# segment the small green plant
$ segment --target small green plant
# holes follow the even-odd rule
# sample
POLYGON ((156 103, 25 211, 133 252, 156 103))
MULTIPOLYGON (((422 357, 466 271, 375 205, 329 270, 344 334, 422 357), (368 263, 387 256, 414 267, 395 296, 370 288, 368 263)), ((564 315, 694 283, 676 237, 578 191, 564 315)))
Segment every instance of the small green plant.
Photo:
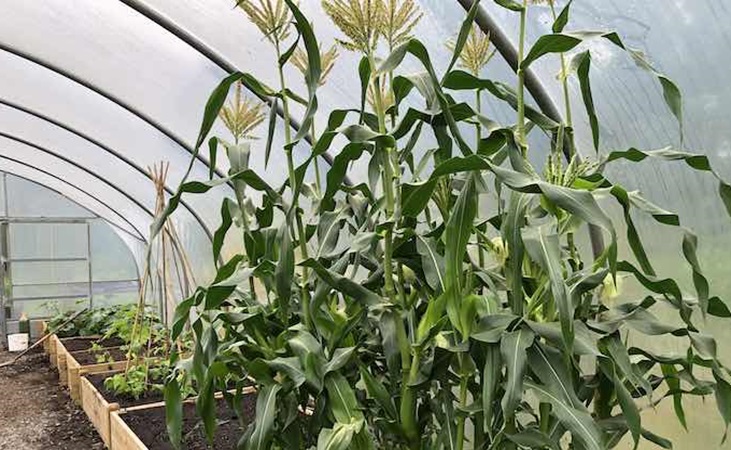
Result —
MULTIPOLYGON (((107 377, 104 381, 105 388, 118 395, 128 396, 137 399, 146 394, 163 394, 165 379, 171 375, 171 367, 168 360, 157 360, 152 362, 148 361, 142 361, 132 366, 126 371, 107 377)), ((183 387, 182 392, 183 399, 194 395, 194 391, 191 385, 187 385, 183 383, 183 377, 179 375, 179 379, 183 387)))
MULTIPOLYGON (((731 213, 731 186, 717 176, 705 156, 682 151, 682 97, 674 83, 626 45, 617 33, 569 31, 570 1, 560 11, 548 0, 554 19, 552 33, 526 43, 527 16, 538 2, 501 0, 495 2, 519 16, 517 72, 513 86, 483 77, 491 55, 489 38, 473 27, 480 3, 476 1, 451 44, 450 64, 438 74, 424 45, 411 35, 421 16, 413 1, 403 0, 328 0, 322 7, 342 33, 341 46, 362 56, 352 81, 360 90, 360 102, 344 110, 320 111, 317 96, 324 67, 320 43, 294 0, 254 0, 238 3, 274 46, 280 85, 273 89, 248 74, 236 73, 224 79, 209 98, 196 149, 201 149, 232 85, 240 81, 257 94, 283 106, 288 181, 275 189, 238 157, 251 151, 252 142, 244 142, 228 153, 236 200, 225 199, 212 245, 217 277, 178 305, 172 329, 174 341, 188 328, 195 338, 192 356, 172 352, 173 368, 165 387, 170 438, 179 447, 182 433, 182 390, 188 377, 198 389, 198 407, 209 439, 217 426, 210 408, 215 392, 254 383, 258 390, 256 419, 242 436, 241 446, 256 449, 516 449, 521 448, 602 450, 616 447, 626 435, 638 447, 643 440, 668 449, 671 443, 647 429, 639 411, 671 398, 680 425, 686 424, 683 400, 689 395, 714 396, 724 423, 731 423, 731 373, 718 358, 716 340, 700 331, 699 323, 707 316, 729 319, 731 311, 712 291, 697 257, 697 238, 676 216, 610 179, 603 169, 619 160, 638 163, 646 159, 681 163, 715 178, 726 212, 731 213), (680 125, 679 150, 601 149, 600 129, 591 90, 591 50, 567 55, 589 39, 600 39, 628 54, 658 82, 669 109, 680 125), (634 224, 637 213, 682 232, 676 255, 686 263, 693 285, 683 290, 679 281, 659 274, 634 224), (551 119, 525 101, 525 74, 537 60, 552 57, 560 60, 565 117, 551 119), (590 148, 575 147, 568 77, 576 80, 593 137, 590 148), (305 69, 306 96, 290 92, 284 72, 298 40, 305 53, 296 62, 305 69), (336 155, 317 196, 304 187, 309 167, 328 150, 336 155), (219 264, 224 240, 233 225, 237 205, 242 215, 240 253, 219 264), (484 100, 513 107, 516 121, 501 124, 482 114, 484 100), (361 159, 368 160, 368 180, 356 185, 345 182, 349 165, 361 159), (621 278, 631 278, 644 288, 642 294, 618 302, 616 294, 621 278), (651 344, 664 337, 675 337, 684 347, 680 355, 655 351, 651 344), (297 134, 290 131, 289 101, 302 103, 306 111, 297 134), (310 156, 295 167, 292 152, 310 131, 313 144, 310 156), (588 229, 593 242, 591 251, 581 249, 574 238, 588 229), (327 128, 316 134, 311 126, 316 114, 328 114, 327 128), (401 63, 409 55, 424 69, 404 74, 401 63), (655 314, 661 307, 674 313, 675 321, 666 324, 655 314), (605 203, 612 202, 623 210, 618 220, 608 214, 605 203), (531 164, 533 153, 548 155, 542 168, 531 164), (529 146, 529 134, 542 135, 540 148, 529 146), (479 209, 483 202, 491 202, 492 216, 479 209), (259 205, 245 189, 260 191, 259 205), (619 238, 629 242, 629 251, 620 251, 619 238), (459 102, 457 93, 468 94, 469 102, 459 102), (476 130, 474 142, 464 131, 476 130)), ((152 230, 153 237, 186 194, 202 192, 224 183, 220 180, 185 180, 152 230)), ((272 130, 262 145, 267 155, 274 147, 272 130)), ((212 136, 210 148, 226 144, 212 136)))
MULTIPOLYGON (((71 322, 58 331, 57 335, 61 337, 86 336, 104 335, 119 307, 103 307, 88 309, 79 315, 71 322)), ((76 313, 73 311, 61 312, 59 302, 47 302, 44 306, 46 310, 54 314, 48 322, 48 330, 54 330, 65 322, 76 313)), ((84 301, 78 304, 83 305, 84 301)))
POLYGON ((114 375, 105 379, 103 386, 118 395, 122 395, 131 397, 138 400, 143 394, 156 391, 162 392, 163 386, 161 379, 157 379, 158 383, 152 382, 147 366, 143 365, 137 365, 122 373, 114 375))
POLYGON ((113 357, 107 348, 101 346, 98 342, 94 342, 89 349, 90 354, 94 356, 96 362, 100 364, 103 363, 109 363, 114 361, 113 357))
POLYGON ((149 307, 145 307, 143 312, 138 317, 138 310, 136 305, 125 305, 117 308, 110 318, 108 325, 104 334, 104 338, 119 338, 124 342, 128 349, 135 351, 139 351, 151 345, 153 346, 165 342, 167 333, 157 314, 149 307), (138 320, 137 328, 135 328, 136 324, 138 320))

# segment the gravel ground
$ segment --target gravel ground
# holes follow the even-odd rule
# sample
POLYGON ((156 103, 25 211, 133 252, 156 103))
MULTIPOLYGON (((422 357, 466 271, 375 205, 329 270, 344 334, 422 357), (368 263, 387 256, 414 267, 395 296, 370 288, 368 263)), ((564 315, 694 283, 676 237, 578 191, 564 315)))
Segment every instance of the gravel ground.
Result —
MULTIPOLYGON (((58 384, 58 376, 55 370, 50 368, 46 355, 40 350, 22 358, 13 365, 0 369, 0 450, 90 450, 103 449, 104 445, 83 411, 72 402, 67 391, 58 384)), ((0 362, 10 360, 14 355, 0 351, 0 362)))

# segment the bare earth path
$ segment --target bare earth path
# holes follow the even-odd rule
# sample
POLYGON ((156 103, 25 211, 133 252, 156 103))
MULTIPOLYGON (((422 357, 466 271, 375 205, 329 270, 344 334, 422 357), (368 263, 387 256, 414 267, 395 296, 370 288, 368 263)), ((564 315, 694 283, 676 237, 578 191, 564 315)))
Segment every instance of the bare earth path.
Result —
MULTIPOLYGON (((88 421, 82 410, 72 403, 66 390, 60 387, 57 374, 48 364, 46 355, 39 351, 23 358, 10 367, 0 368, 0 450, 95 450, 105 448, 92 425, 88 421)), ((13 355, 0 351, 0 362, 10 360, 13 355)))

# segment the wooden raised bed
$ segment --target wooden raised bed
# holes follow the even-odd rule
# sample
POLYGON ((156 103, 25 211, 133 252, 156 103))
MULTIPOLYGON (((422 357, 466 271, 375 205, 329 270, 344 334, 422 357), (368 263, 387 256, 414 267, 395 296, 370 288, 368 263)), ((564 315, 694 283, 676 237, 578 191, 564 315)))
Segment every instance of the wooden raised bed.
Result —
POLYGON ((68 353, 61 340, 59 340, 56 345, 57 345, 56 358, 56 367, 58 371, 59 375, 59 383, 65 387, 68 383, 68 374, 67 369, 66 360, 68 353))
POLYGON ((105 445, 110 448, 111 439, 110 438, 110 416, 112 412, 120 409, 119 403, 109 403, 86 377, 82 377, 80 381, 81 401, 82 407, 87 416, 98 432, 105 445))
MULTIPOLYGON (((45 336, 48 332, 48 325, 46 321, 42 321, 44 322, 41 322, 41 338, 45 336)), ((50 338, 49 338, 45 341, 44 341, 42 346, 45 353, 48 354, 49 352, 51 338, 55 336, 55 335, 50 338)))
POLYGON ((52 368, 57 368, 57 346, 59 339, 57 335, 52 335, 44 344, 44 348, 49 358, 49 362, 52 368))
POLYGON ((67 364, 66 362, 67 356, 70 350, 66 348, 65 342, 67 343, 71 341, 82 340, 88 341, 90 346, 92 342, 98 340, 100 336, 86 337, 79 337, 59 338, 56 336, 52 337, 56 339, 54 344, 56 367, 59 373, 59 380, 62 385, 68 385, 67 368, 67 364))
MULTIPOLYGON (((125 420, 126 416, 142 413, 155 413, 157 420, 147 422, 144 428, 159 428, 162 436, 167 436, 165 424, 165 402, 151 404, 138 406, 111 411, 110 418, 110 437, 111 441, 109 446, 110 450, 151 450, 135 432, 125 420)), ((247 388, 243 391, 250 400, 245 410, 249 416, 248 420, 254 420, 256 399, 248 396, 255 393, 255 388, 247 388)), ((160 446, 152 447, 152 450, 173 448, 167 443, 160 446)), ((194 408, 194 398, 185 402, 185 408, 194 408)), ((183 435, 186 436, 190 434, 192 427, 186 430, 184 417, 184 424, 183 435)), ((239 435, 231 442, 231 449, 235 449, 239 435)), ((216 398, 220 400, 224 397, 219 393, 216 398)), ((226 450, 215 446, 216 450, 226 450)), ((207 445, 199 448, 208 448, 207 445)))
MULTIPOLYGON (((67 368, 67 383, 71 397, 77 404, 81 404, 81 391, 80 384, 82 375, 121 370, 125 369, 127 362, 126 360, 89 364, 83 364, 77 361, 77 357, 89 351, 81 351, 79 352, 71 352, 66 354, 65 364, 67 368)), ((134 365, 134 362, 129 363, 134 365)))
MULTIPOLYGON (((110 417, 110 432, 111 440, 108 446, 109 449, 118 450, 149 450, 147 446, 143 443, 124 421, 119 411, 112 411, 110 417)), ((153 405, 141 405, 138 409, 155 407, 153 405)), ((134 411, 134 407, 124 411, 134 411)), ((164 402, 162 406, 164 408, 164 402)))
MULTIPOLYGON (((102 338, 99 336, 86 336, 80 337, 58 338, 54 335, 55 343, 54 343, 56 367, 59 373, 59 380, 62 385, 68 385, 68 379, 67 356, 70 352, 77 351, 81 351, 90 348, 93 343, 97 342, 102 338)), ((109 343, 109 346, 118 345, 122 345, 122 341, 118 339, 100 341, 103 344, 109 343)))
POLYGON ((87 374, 82 376, 80 380, 81 404, 83 409, 107 446, 110 447, 110 416, 113 411, 119 410, 123 407, 130 407, 143 405, 155 404, 159 405, 162 399, 162 392, 158 395, 152 394, 146 398, 134 399, 115 396, 109 392, 98 387, 100 380, 118 373, 123 373, 120 371, 112 371, 93 374, 87 374))

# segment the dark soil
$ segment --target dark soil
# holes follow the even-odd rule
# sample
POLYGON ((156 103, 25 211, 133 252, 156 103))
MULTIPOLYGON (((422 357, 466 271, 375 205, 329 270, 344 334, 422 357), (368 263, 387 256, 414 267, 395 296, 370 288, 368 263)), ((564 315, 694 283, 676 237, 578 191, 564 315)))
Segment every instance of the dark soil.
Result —
MULTIPOLYGON (((212 448, 218 450, 232 450, 237 448, 237 443, 245 431, 241 426, 236 414, 228 405, 224 399, 217 402, 217 411, 218 425, 212 447, 208 446, 203 426, 195 411, 195 405, 191 403, 185 403, 183 413, 183 447, 187 450, 208 450, 212 448)), ((130 412, 122 416, 130 428, 150 450, 173 450, 173 446, 169 443, 167 431, 164 406, 150 409, 130 412)), ((251 423, 255 418, 256 394, 244 396, 242 408, 244 412, 244 423, 251 423)))
POLYGON ((117 402, 123 408, 139 405, 164 401, 164 396, 162 390, 150 390, 137 399, 129 395, 122 394, 118 394, 108 389, 104 385, 104 379, 115 374, 110 373, 87 375, 87 378, 109 403, 117 402))
POLYGON ((60 339, 66 349, 70 352, 85 350, 90 349, 94 343, 95 343, 103 347, 116 347, 124 345, 124 341, 118 338, 102 339, 98 337, 75 337, 71 338, 60 339))
MULTIPOLYGON (((39 349, 25 356, 12 365, 0 369, 0 450, 92 450, 103 449, 104 445, 83 411, 72 403, 66 391, 59 387, 57 373, 49 367, 46 355, 39 349)), ((0 362, 10 360, 14 355, 0 351, 0 362)))
POLYGON ((81 366, 99 364, 114 361, 125 361, 127 358, 127 351, 115 346, 114 348, 105 348, 98 351, 84 350, 83 351, 71 352, 71 355, 81 366), (104 358, 98 361, 97 357, 104 358))

